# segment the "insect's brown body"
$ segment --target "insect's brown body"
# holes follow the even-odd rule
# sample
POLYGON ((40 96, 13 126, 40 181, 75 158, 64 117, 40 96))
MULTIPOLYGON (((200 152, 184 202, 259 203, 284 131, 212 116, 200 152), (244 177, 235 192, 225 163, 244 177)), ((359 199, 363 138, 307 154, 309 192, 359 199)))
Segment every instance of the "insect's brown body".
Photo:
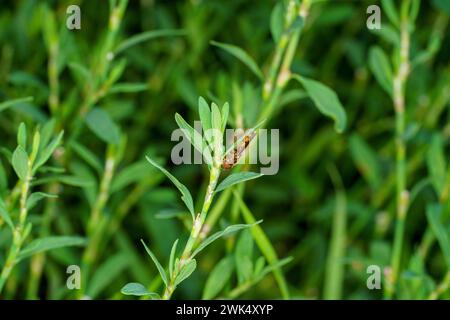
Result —
MULTIPOLYGON (((236 145, 233 150, 232 150, 227 154, 225 156, 223 160, 222 167, 224 169, 228 170, 234 167, 237 163, 244 152, 245 151, 252 140, 256 135, 256 132, 252 130, 253 131, 247 132, 246 132, 243 139, 241 143, 236 145)), ((234 136, 234 143, 236 143, 236 138, 238 137, 234 136)))

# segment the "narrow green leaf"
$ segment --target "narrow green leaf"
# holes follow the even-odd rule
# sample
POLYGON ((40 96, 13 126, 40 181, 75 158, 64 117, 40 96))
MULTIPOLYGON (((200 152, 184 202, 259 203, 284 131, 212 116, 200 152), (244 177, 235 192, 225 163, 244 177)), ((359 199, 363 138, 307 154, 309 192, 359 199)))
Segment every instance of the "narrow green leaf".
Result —
POLYGON ((310 79, 297 75, 293 75, 292 77, 300 82, 321 113, 327 116, 332 118, 335 122, 335 130, 339 133, 343 132, 346 126, 346 114, 344 109, 339 100, 339 99, 334 91, 328 87, 317 81, 310 79))
POLYGON ((200 133, 189 125, 177 112, 175 115, 175 119, 178 125, 188 139, 191 143, 204 157, 205 161, 208 165, 212 164, 212 158, 210 150, 200 133))
POLYGON ((283 266, 287 264, 293 260, 293 258, 292 257, 288 257, 280 260, 277 260, 277 262, 266 267, 261 271, 258 274, 258 275, 254 281, 257 282, 261 280, 263 278, 270 272, 272 272, 279 269, 283 266))
POLYGON ((204 288, 202 299, 207 300, 215 298, 219 292, 223 289, 230 279, 234 268, 234 262, 232 256, 227 256, 217 263, 213 269, 210 273, 206 282, 204 288))
POLYGON ((56 123, 56 119, 54 118, 52 118, 52 119, 46 122, 42 128, 41 132, 40 130, 40 134, 41 138, 40 139, 42 146, 44 146, 48 145, 53 134, 55 127, 56 123))
POLYGON ((236 184, 261 177, 263 175, 262 173, 248 172, 237 172, 239 173, 234 173, 225 178, 217 187, 214 192, 219 192, 236 184))
POLYGON ((111 66, 111 70, 108 75, 107 84, 110 86, 118 81, 122 75, 126 68, 127 64, 127 59, 123 58, 121 58, 121 59, 117 61, 111 66))
POLYGON ((70 145, 77 155, 87 163, 99 173, 99 174, 102 173, 103 169, 101 162, 97 156, 83 145, 78 143, 74 141, 73 140, 70 144, 70 145))
POLYGON ((31 97, 27 97, 15 99, 5 101, 0 103, 0 112, 1 112, 15 105, 20 104, 25 102, 29 102, 33 101, 33 97, 29 96, 31 97))
POLYGON ((120 141, 120 132, 117 126, 106 112, 101 109, 97 108, 93 108, 86 116, 85 120, 87 125, 92 132, 99 138, 105 142, 111 144, 118 145, 120 141))
POLYGON ((91 73, 86 67, 81 64, 77 62, 71 62, 67 64, 69 65, 68 66, 72 76, 80 88, 85 89, 83 88, 87 85, 85 84, 91 85, 93 77, 91 73))
POLYGON ((140 296, 149 296, 153 299, 156 300, 160 300, 160 296, 158 294, 151 292, 148 291, 145 286, 139 283, 128 283, 121 289, 121 293, 125 295, 140 296))
POLYGON ((149 89, 149 85, 146 83, 119 83, 114 85, 108 90, 108 94, 127 93, 133 93, 145 91, 149 89))
POLYGON ((166 210, 162 210, 155 214, 155 218, 158 219, 168 219, 177 218, 184 219, 187 213, 189 213, 184 210, 176 209, 164 209, 166 210))
POLYGON ((258 78, 262 80, 263 79, 263 75, 261 71, 256 63, 251 56, 242 49, 236 46, 215 41, 214 41, 209 42, 213 45, 218 47, 226 51, 238 59, 248 67, 258 78))
MULTIPOLYGON (((151 176, 155 176, 156 170, 148 170, 148 163, 144 160, 132 164, 125 168, 115 175, 111 187, 111 192, 113 193, 123 189, 129 185, 133 183, 143 181, 151 176)), ((158 171, 158 177, 160 175, 158 171)))
POLYGON ((381 0, 381 2, 383 10, 386 14, 391 23, 397 27, 399 26, 399 15, 396 8, 393 0, 381 0))
POLYGON ((188 278, 195 270, 197 265, 195 259, 190 259, 181 269, 177 276, 175 280, 175 286, 177 286, 182 282, 188 278))
POLYGON ((447 231, 445 227, 441 222, 442 208, 440 204, 428 204, 426 212, 428 222, 440 246, 444 256, 448 269, 450 269, 450 239, 447 231))
POLYGON ((64 175, 62 176, 58 176, 56 180, 62 183, 70 186, 79 187, 87 187, 92 186, 95 184, 91 181, 87 180, 83 177, 74 175, 64 175))
POLYGON ((59 196, 40 192, 34 192, 36 193, 32 193, 27 200, 26 205, 27 209, 30 210, 41 200, 45 198, 56 198, 59 196))
POLYGON ((222 116, 221 120, 222 126, 221 131, 224 132, 225 130, 228 119, 229 113, 229 104, 227 101, 223 106, 221 112, 221 116, 222 116))
POLYGON ((420 6, 421 0, 412 0, 411 4, 411 8, 409 16, 411 23, 414 23, 416 20, 420 10, 420 6))
POLYGON ((39 154, 33 167, 33 171, 34 171, 38 169, 49 160, 49 159, 61 142, 64 134, 64 130, 58 134, 58 136, 53 139, 50 143, 50 144, 46 146, 40 154, 39 154))
POLYGON ((222 127, 222 117, 218 106, 213 102, 211 106, 211 110, 212 116, 211 120, 212 122, 212 128, 220 132, 222 127))
POLYGON ((369 66, 377 81, 384 90, 392 97, 393 78, 391 65, 386 55, 382 49, 377 46, 375 46, 370 49, 369 54, 369 66))
POLYGON ((41 238, 34 240, 20 252, 17 260, 19 261, 40 252, 46 251, 59 248, 71 246, 84 246, 86 243, 86 239, 82 237, 76 236, 52 236, 41 238))
POLYGON ((302 89, 294 88, 296 89, 287 90, 281 95, 278 108, 281 109, 285 106, 298 100, 305 99, 303 98, 308 98, 308 94, 302 89))
POLYGON ((6 211, 6 206, 0 196, 0 216, 10 228, 12 230, 14 230, 14 226, 10 216, 7 210, 6 211))
POLYGON ((122 251, 107 258, 108 259, 95 269, 95 271, 92 276, 89 280, 88 284, 87 295, 92 298, 95 298, 104 290, 118 278, 121 274, 129 265, 132 261, 128 258, 129 254, 122 251))
POLYGON ((7 190, 8 186, 8 179, 3 165, 1 159, 0 162, 0 195, 7 190))
POLYGON ((128 38, 118 45, 114 52, 114 55, 118 55, 121 52, 133 46, 138 44, 155 38, 171 36, 182 36, 186 35, 186 31, 178 29, 164 29, 160 30, 153 30, 144 32, 133 36, 128 38))
POLYGON ((254 271, 254 276, 253 274, 254 279, 258 279, 258 277, 264 269, 265 263, 265 258, 262 256, 260 256, 256 261, 254 271))
POLYGON ((147 161, 166 175, 178 189, 181 192, 183 201, 191 214, 193 220, 195 220, 195 215, 194 211, 193 200, 191 195, 188 189, 181 183, 171 174, 170 173, 147 156, 146 157, 147 161))
POLYGON ((433 185, 438 196, 440 196, 445 184, 446 174, 446 163, 443 144, 441 136, 439 134, 435 134, 432 139, 431 144, 427 152, 426 156, 426 160, 428 169, 433 185))
POLYGON ((335 167, 331 167, 330 174, 332 180, 335 185, 336 191, 335 210, 334 210, 331 233, 329 242, 327 258, 325 270, 325 276, 323 294, 323 298, 329 300, 337 300, 342 299, 342 294, 344 286, 345 264, 347 233, 347 201, 345 192, 342 186, 338 171, 335 167))
POLYGON ((144 246, 146 251, 153 261, 156 266, 165 285, 168 286, 168 281, 167 276, 162 265, 161 265, 156 257, 152 252, 146 245, 144 241, 141 238, 141 241, 144 246))
MULTIPOLYGON (((256 243, 266 259, 270 265, 275 265, 279 261, 275 250, 273 246, 261 227, 257 225, 250 230, 256 243)), ((289 299, 290 296, 286 281, 282 272, 280 268, 274 268, 272 271, 280 289, 280 291, 284 299, 289 299)), ((237 192, 233 192, 234 195, 241 212, 244 219, 247 223, 255 223, 255 219, 252 213, 243 201, 237 192)))
POLYGON ((355 162, 358 169, 370 185, 374 190, 378 188, 381 183, 382 179, 381 170, 381 165, 379 161, 378 157, 376 153, 358 134, 355 134, 350 137, 349 144, 351 154, 355 162))
POLYGON ((25 150, 26 150, 27 140, 27 136, 26 127, 24 123, 22 121, 19 126, 17 138, 18 145, 19 145, 25 150))
POLYGON ((21 180, 25 180, 27 176, 28 168, 28 155, 27 153, 22 146, 19 145, 15 150, 12 156, 12 165, 17 175, 21 180))
POLYGON ((198 105, 198 109, 200 120, 202 124, 202 127, 204 131, 204 134, 207 138, 209 143, 211 143, 210 135, 206 135, 207 132, 212 128, 211 121, 211 111, 207 103, 203 97, 199 97, 198 105))
POLYGON ((411 65, 413 69, 417 66, 425 63, 432 59, 439 50, 442 44, 442 40, 439 35, 435 34, 431 35, 430 39, 429 39, 427 48, 417 53, 412 60, 411 65))
POLYGON ((173 244, 170 255, 169 264, 169 273, 172 278, 174 267, 175 257, 177 246, 179 240, 177 238, 173 244))
POLYGON ((192 253, 191 258, 193 258, 210 244, 216 240, 220 238, 236 232, 243 229, 250 228, 262 222, 262 220, 260 220, 250 224, 238 224, 229 226, 223 230, 215 233, 207 238, 202 242, 200 244, 194 252, 192 253))
POLYGON ((383 25, 381 29, 376 29, 370 30, 372 33, 380 37, 387 42, 395 46, 400 46, 400 36, 397 30, 393 27, 389 25, 383 25))
POLYGON ((236 268, 238 277, 238 280, 240 284, 244 283, 252 278, 253 272, 253 241, 251 233, 247 230, 244 230, 240 235, 238 240, 236 244, 235 255, 236 268))
POLYGON ((31 146, 30 161, 34 163, 35 162, 39 152, 41 148, 40 137, 40 132, 37 130, 36 130, 33 136, 33 138, 31 146))
POLYGON ((284 30, 284 11, 283 4, 280 0, 280 2, 277 2, 273 9, 271 13, 270 24, 270 28, 273 40, 277 44, 284 30))

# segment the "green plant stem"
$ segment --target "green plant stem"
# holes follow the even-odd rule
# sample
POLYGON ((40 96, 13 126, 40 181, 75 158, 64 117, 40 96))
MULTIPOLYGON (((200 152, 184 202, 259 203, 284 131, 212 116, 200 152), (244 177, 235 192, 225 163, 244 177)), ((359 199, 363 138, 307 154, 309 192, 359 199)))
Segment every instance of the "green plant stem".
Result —
MULTIPOLYGON (((294 33, 288 33, 287 29, 293 21, 296 15, 300 15, 303 20, 307 18, 311 4, 311 0, 304 0, 299 8, 295 5, 296 1, 291 0, 288 5, 289 7, 285 20, 286 30, 277 42, 275 52, 270 65, 269 72, 264 83, 262 95, 263 102, 261 106, 262 112, 257 122, 270 119, 272 114, 272 110, 289 78, 290 71, 289 70, 300 37, 301 29, 294 33), (288 52, 284 56, 287 47, 288 52), (291 39, 296 38, 295 41, 291 39)), ((223 192, 220 197, 215 206, 221 206, 222 210, 217 210, 213 209, 214 214, 208 220, 208 230, 211 230, 214 225, 218 220, 226 204, 222 199, 229 198, 230 193, 223 192)))
POLYGON ((83 273, 83 277, 82 286, 79 293, 81 297, 86 289, 86 281, 89 276, 90 270, 96 259, 101 238, 103 228, 106 221, 103 216, 103 210, 109 198, 110 192, 109 192, 116 165, 116 146, 110 144, 108 147, 105 163, 105 167, 98 194, 95 202, 92 208, 87 227, 88 242, 82 257, 83 273))
POLYGON ((395 287, 399 276, 400 270, 403 242, 406 216, 409 203, 409 193, 406 189, 406 145, 404 139, 405 128, 406 124, 405 115, 405 91, 406 83, 410 69, 409 56, 410 45, 409 22, 408 18, 409 0, 402 4, 407 7, 402 7, 402 17, 400 34, 401 40, 400 47, 399 66, 393 81, 393 96, 396 119, 396 192, 396 221, 394 235, 394 241, 391 262, 392 267, 391 274, 388 276, 385 295, 390 299, 395 293, 395 287))
POLYGON ((251 282, 246 282, 240 285, 232 290, 227 294, 227 298, 230 299, 235 299, 244 293, 251 288, 254 284, 254 283, 250 281, 251 282))
POLYGON ((49 87, 50 91, 48 101, 50 110, 52 115, 56 116, 58 112, 59 104, 59 85, 58 66, 59 46, 59 42, 57 41, 53 43, 52 42, 49 48, 48 71, 49 87))
POLYGON ((25 178, 21 183, 20 208, 19 221, 13 232, 13 237, 11 246, 5 263, 2 269, 0 276, 0 294, 11 272, 14 267, 22 245, 27 236, 29 231, 26 227, 26 221, 28 212, 27 205, 27 200, 30 188, 30 184, 32 179, 32 170, 33 162, 29 160, 27 174, 25 178))
POLYGON ((232 190, 231 188, 230 188, 223 191, 214 205, 211 209, 211 212, 209 213, 205 223, 204 227, 200 236, 203 240, 206 237, 215 225, 223 212, 230 198, 232 190))
POLYGON ((347 213, 347 203, 345 191, 339 174, 336 168, 333 166, 329 171, 336 189, 336 197, 335 212, 333 216, 332 229, 326 268, 324 291, 324 299, 337 300, 342 299, 342 293, 344 274, 344 261, 345 255, 346 235, 347 213))
MULTIPOLYGON (((64 129, 62 113, 59 109, 60 105, 60 94, 58 63, 60 48, 59 39, 58 35, 56 38, 51 40, 47 47, 48 55, 47 76, 49 84, 50 94, 49 92, 48 103, 51 114, 56 118, 58 131, 64 129)), ((46 253, 41 253, 31 257, 30 268, 30 278, 28 283, 27 294, 27 299, 37 299, 37 294, 40 280, 46 258, 46 253)), ((49 236, 50 226, 56 205, 54 199, 50 198, 46 200, 46 205, 43 216, 43 220, 41 228, 40 237, 49 236)), ((60 187, 60 183, 56 182, 50 185, 48 189, 50 194, 57 194, 60 187)))
POLYGON ((108 30, 102 46, 94 63, 91 69, 95 79, 93 86, 88 88, 83 102, 78 112, 77 118, 74 122, 71 136, 69 141, 75 141, 81 132, 84 117, 95 103, 106 94, 107 90, 108 90, 106 80, 107 74, 114 57, 113 51, 116 38, 124 15, 128 0, 120 0, 118 5, 111 8, 110 11, 108 30))
MULTIPOLYGON (((304 0, 298 9, 295 1, 290 1, 288 5, 288 11, 285 17, 285 31, 278 41, 266 81, 264 83, 262 95, 263 102, 261 108, 262 111, 257 122, 264 120, 270 119, 281 94, 290 77, 290 66, 294 57, 295 52, 297 48, 302 28, 300 28, 292 33, 286 32, 298 14, 304 21, 308 15, 311 4, 311 0, 304 0)), ((206 238, 206 235, 213 227, 218 220, 224 209, 227 201, 230 196, 229 192, 223 192, 212 211, 214 213, 207 222, 208 227, 202 235, 206 238)), ((279 269, 275 269, 273 272, 283 297, 288 300, 289 292, 284 277, 279 269)))
POLYGON ((428 300, 437 300, 439 297, 440 296, 448 291, 450 287, 450 271, 447 271, 446 275, 445 275, 444 279, 430 295, 429 294, 428 300))
POLYGON ((160 178, 156 178, 141 184, 136 185, 127 196, 120 204, 113 214, 104 225, 104 229, 100 231, 101 237, 100 235, 101 241, 99 247, 101 251, 107 243, 111 237, 120 227, 123 221, 129 212, 132 207, 138 202, 141 197, 148 189, 150 187, 155 184, 161 180, 160 178))
MULTIPOLYGON (((450 167, 447 174, 446 181, 439 197, 439 202, 442 206, 444 211, 442 218, 444 222, 448 220, 450 216, 450 204, 449 200, 450 192, 449 194, 450 188, 450 167)), ((419 253, 424 261, 426 259, 430 249, 436 239, 433 232, 431 228, 427 225, 426 231, 422 237, 419 247, 419 253)))
MULTIPOLYGON (((266 235, 263 230, 259 225, 255 225, 250 230, 256 243, 266 259, 269 265, 274 265, 278 260, 278 256, 270 241, 266 235)), ((290 296, 286 280, 280 268, 274 268, 273 272, 275 279, 277 282, 283 299, 289 299, 290 296)), ((239 205, 242 216, 247 224, 252 224, 256 222, 256 220, 254 216, 250 210, 246 205, 238 193, 234 192, 235 199, 236 199, 239 205)))
MULTIPOLYGON (((28 283, 27 292, 27 299, 37 299, 40 280, 44 269, 44 265, 46 260, 46 253, 39 253, 31 257, 30 268, 30 278, 28 283)), ((39 237, 42 238, 50 235, 50 225, 56 210, 56 202, 54 198, 49 198, 46 202, 39 237)), ((58 194, 61 186, 59 183, 52 183, 48 189, 48 194, 58 194)))
POLYGON ((162 176, 154 176, 151 180, 147 180, 135 186, 127 196, 120 204, 118 208, 114 211, 113 215, 106 220, 101 224, 96 232, 99 243, 97 247, 97 252, 102 252, 102 251, 108 243, 112 235, 114 235, 119 229, 122 223, 122 222, 130 211, 130 210, 139 200, 144 193, 151 187, 157 184, 162 178, 162 176))
MULTIPOLYGON (((263 101, 264 101, 262 109, 258 122, 264 120, 269 119, 272 115, 273 111, 284 88, 289 81, 291 72, 290 67, 295 54, 303 27, 296 29, 290 36, 288 41, 283 35, 278 42, 277 47, 270 70, 268 82, 264 85, 263 94, 263 101), (280 58, 283 52, 285 52, 283 58, 280 58), (278 69, 278 73, 274 72, 278 69)), ((308 15, 311 4, 311 0, 303 0, 298 10, 298 15, 304 22, 308 15)), ((293 19, 289 17, 289 11, 286 19, 287 21, 292 23, 293 19)))
POLYGON ((180 259, 178 263, 174 268, 174 272, 170 277, 169 283, 165 290, 162 298, 166 300, 170 299, 175 289, 175 280, 182 267, 189 261, 194 247, 197 242, 201 239, 200 235, 204 224, 215 193, 215 189, 217 185, 218 180, 220 176, 221 169, 220 165, 216 165, 211 168, 210 173, 210 177, 201 212, 202 213, 198 214, 194 221, 189 238, 186 244, 180 259))
MULTIPOLYGON (((238 223, 240 212, 239 204, 235 201, 231 203, 230 214, 230 219, 232 224, 234 224, 238 223)), ((226 248, 227 252, 231 254, 233 251, 235 244, 236 239, 236 235, 234 234, 226 239, 226 248)), ((237 185, 233 188, 228 189, 231 191, 237 192, 241 197, 244 193, 245 189, 245 185, 246 184, 242 183, 237 185)))
MULTIPOLYGON (((274 86, 276 82, 278 70, 279 70, 283 55, 288 44, 290 39, 290 35, 285 31, 277 42, 274 55, 272 59, 271 65, 269 71, 268 76, 263 87, 263 100, 269 100, 273 92, 274 86)), ((287 11, 285 18, 285 30, 289 27, 295 18, 296 14, 295 9, 296 9, 296 5, 295 1, 289 1, 287 11)))

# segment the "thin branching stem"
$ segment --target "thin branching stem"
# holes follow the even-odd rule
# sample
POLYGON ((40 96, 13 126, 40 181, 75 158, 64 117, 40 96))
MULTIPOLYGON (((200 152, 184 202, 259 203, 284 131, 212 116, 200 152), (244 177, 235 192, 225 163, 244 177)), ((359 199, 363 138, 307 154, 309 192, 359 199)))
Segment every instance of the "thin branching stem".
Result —
POLYGON ((29 231, 26 227, 26 223, 28 212, 27 205, 27 201, 31 183, 32 177, 32 170, 33 162, 29 160, 27 174, 25 178, 21 183, 20 205, 19 210, 19 221, 15 228, 13 232, 13 237, 12 242, 7 258, 0 275, 0 293, 1 293, 8 278, 16 263, 16 261, 23 243, 27 236, 29 231))
POLYGON ((387 297, 391 298, 395 291, 395 287, 399 276, 400 270, 405 224, 407 210, 409 203, 409 192, 407 191, 406 174, 406 146, 404 137, 406 124, 405 113, 405 91, 407 79, 410 71, 409 50, 410 52, 410 30, 409 13, 410 1, 404 1, 402 9, 400 31, 400 39, 399 62, 398 68, 393 80, 393 98, 396 121, 395 129, 396 149, 396 221, 394 235, 394 241, 391 261, 392 269, 387 281, 386 292, 387 297))
POLYGON ((175 289, 175 280, 177 275, 181 269, 189 260, 191 256, 194 247, 201 239, 201 235, 203 227, 215 193, 215 189, 221 172, 220 164, 218 163, 211 168, 209 182, 200 214, 198 214, 193 223, 189 238, 186 244, 180 259, 177 265, 175 266, 174 271, 170 278, 169 283, 165 290, 162 298, 166 300, 170 299, 175 289))

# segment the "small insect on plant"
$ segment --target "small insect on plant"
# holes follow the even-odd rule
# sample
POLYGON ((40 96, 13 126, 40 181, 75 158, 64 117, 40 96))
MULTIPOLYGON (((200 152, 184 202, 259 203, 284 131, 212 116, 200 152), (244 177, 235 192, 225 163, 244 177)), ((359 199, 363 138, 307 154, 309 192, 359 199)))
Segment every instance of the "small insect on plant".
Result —
POLYGON ((233 142, 234 148, 226 154, 223 160, 222 167, 223 169, 228 170, 234 167, 238 163, 242 156, 245 151, 248 150, 248 147, 251 141, 255 138, 257 134, 255 129, 248 129, 243 135, 238 132, 233 135, 234 144, 233 142))

